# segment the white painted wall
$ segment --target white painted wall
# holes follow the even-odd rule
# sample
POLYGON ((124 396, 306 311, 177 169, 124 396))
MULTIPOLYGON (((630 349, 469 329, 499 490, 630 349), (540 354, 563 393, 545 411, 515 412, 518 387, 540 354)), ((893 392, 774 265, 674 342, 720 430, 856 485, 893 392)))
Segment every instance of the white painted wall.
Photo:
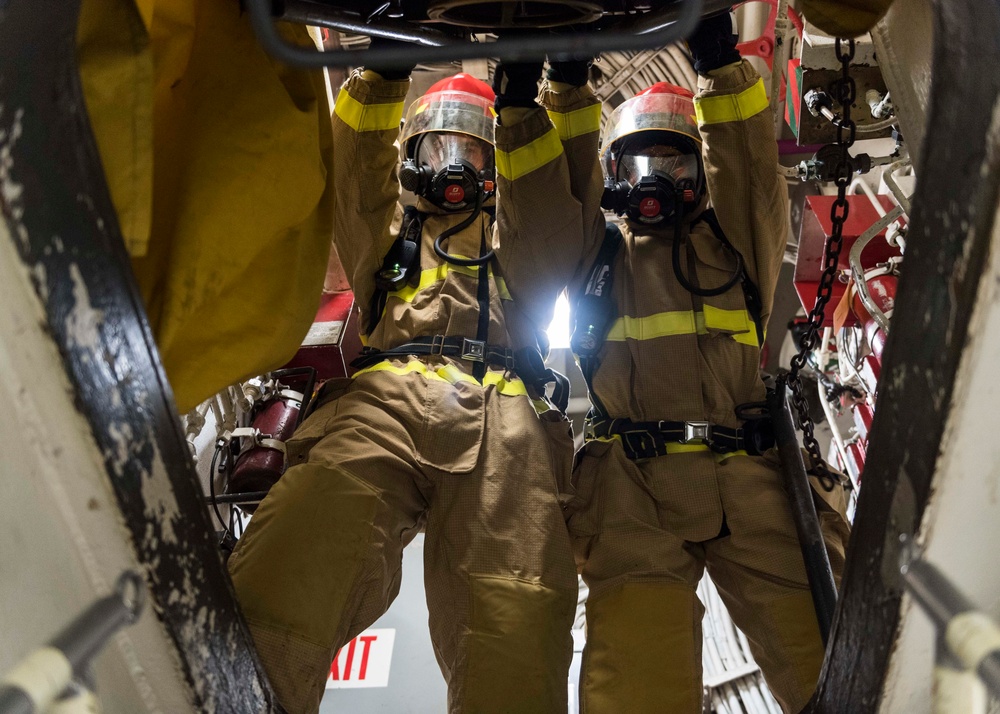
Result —
MULTIPOLYGON (((4 222, 0 221, 0 431, 3 435, 0 468, 0 675, 49 639, 93 601, 110 593, 120 572, 138 567, 99 453, 84 418, 76 409, 56 347, 43 330, 44 316, 4 222)), ((140 620, 109 645, 96 662, 96 682, 104 714, 181 713, 192 711, 173 647, 149 606, 140 620)))
MULTIPOLYGON (((975 604, 1000 620, 1000 567, 997 544, 1000 539, 1000 440, 997 436, 997 409, 1000 398, 998 367, 1000 363, 1000 226, 995 224, 989 268, 984 274, 963 360, 957 380, 952 414, 944 437, 932 495, 921 529, 921 539, 925 546, 925 558, 943 571, 975 604)), ((931 671, 933 660, 933 631, 925 615, 907 599, 904 603, 903 625, 891 663, 881 712, 888 714, 920 714, 931 711, 931 671)))

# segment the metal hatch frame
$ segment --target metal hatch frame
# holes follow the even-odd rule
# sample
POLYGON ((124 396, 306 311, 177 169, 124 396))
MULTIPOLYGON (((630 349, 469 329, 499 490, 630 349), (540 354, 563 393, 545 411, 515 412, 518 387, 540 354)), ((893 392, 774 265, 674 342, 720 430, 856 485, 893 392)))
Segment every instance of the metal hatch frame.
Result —
POLYGON ((972 0, 934 0, 934 51, 926 137, 922 149, 905 266, 900 280, 892 326, 887 343, 866 468, 831 639, 818 688, 807 713, 876 712, 900 622, 901 584, 898 578, 899 534, 912 534, 918 528, 930 495, 945 427, 951 412, 955 385, 982 276, 987 267, 1000 189, 1000 160, 995 143, 1000 124, 996 110, 1000 96, 1000 74, 982 69, 1000 65, 1000 5, 972 0))
MULTIPOLYGON (((87 116, 76 61, 76 33, 80 0, 0 0, 0 218, 6 223, 45 315, 47 330, 57 346, 79 410, 89 422, 93 439, 104 458, 104 467, 150 590, 155 611, 180 654, 179 663, 196 710, 235 714, 274 711, 271 692, 238 609, 202 499, 202 493, 122 239, 87 116), (93 314, 101 314, 84 345, 74 335, 72 313, 79 300, 88 300, 93 314), (121 456, 121 433, 129 433, 127 455, 121 456)), ((122 22, 142 22, 138 16, 122 18, 122 22)))

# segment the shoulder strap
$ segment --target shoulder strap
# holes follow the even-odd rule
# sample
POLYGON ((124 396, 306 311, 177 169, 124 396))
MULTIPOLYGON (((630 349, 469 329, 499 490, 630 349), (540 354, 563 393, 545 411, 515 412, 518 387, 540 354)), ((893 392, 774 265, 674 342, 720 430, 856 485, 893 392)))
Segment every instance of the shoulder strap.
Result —
POLYGON ((384 258, 382 266, 375 274, 375 289, 371 299, 367 333, 370 336, 377 326, 385 308, 388 293, 400 289, 404 284, 413 282, 414 276, 419 281, 420 265, 420 246, 423 222, 426 216, 414 206, 406 206, 397 239, 384 258))
MULTIPOLYGON (((747 310, 755 324, 759 346, 763 349, 764 341, 764 327, 762 323, 762 314, 763 306, 759 290, 750 277, 746 267, 746 261, 741 257, 743 267, 740 279, 747 310)), ((728 239, 725 234, 714 210, 710 208, 703 212, 696 222, 703 221, 708 225, 717 239, 736 255, 740 255, 728 239)))
POLYGON ((622 233, 616 224, 607 224, 605 236, 582 290, 572 301, 574 328, 571 340, 571 348, 578 360, 587 385, 593 407, 592 414, 600 415, 606 412, 593 388, 592 379, 597 366, 597 355, 601 349, 615 316, 615 307, 611 297, 614 263, 623 241, 622 233))

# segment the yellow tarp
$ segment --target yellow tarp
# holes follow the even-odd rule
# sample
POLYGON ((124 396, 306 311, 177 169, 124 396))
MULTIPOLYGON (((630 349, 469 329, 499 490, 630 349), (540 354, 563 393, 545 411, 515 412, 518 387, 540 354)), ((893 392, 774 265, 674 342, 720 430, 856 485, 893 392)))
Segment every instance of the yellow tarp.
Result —
MULTIPOLYGON (((279 366, 294 354, 309 327, 318 304, 330 248, 332 224, 328 163, 332 149, 329 109, 322 74, 289 69, 272 61, 260 48, 238 0, 83 0, 78 38, 78 59, 87 106, 112 196, 155 337, 180 410, 184 412, 228 384, 279 366)), ((304 27, 284 27, 285 38, 303 45, 312 45, 304 27)))

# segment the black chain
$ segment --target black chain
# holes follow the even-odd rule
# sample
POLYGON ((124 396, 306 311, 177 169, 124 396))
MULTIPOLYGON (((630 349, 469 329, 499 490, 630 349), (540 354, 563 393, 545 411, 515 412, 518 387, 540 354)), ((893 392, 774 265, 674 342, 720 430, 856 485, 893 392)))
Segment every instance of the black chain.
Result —
POLYGON ((784 378, 792 392, 792 403, 798 415, 805 447, 811 458, 813 466, 823 488, 831 492, 840 482, 839 476, 830 470, 823 457, 814 434, 814 427, 798 373, 806 364, 810 353, 816 348, 825 318, 825 310, 830 299, 839 268, 839 258, 842 250, 843 228, 849 214, 847 192, 853 171, 849 150, 855 140, 856 126, 850 115, 856 96, 856 84, 850 73, 850 66, 855 54, 855 40, 836 38, 836 55, 842 66, 842 76, 832 86, 833 93, 841 105, 841 114, 837 123, 837 144, 841 153, 833 175, 837 186, 837 197, 831 208, 832 233, 826 247, 824 260, 825 266, 820 281, 815 304, 809 315, 807 328, 801 340, 799 352, 791 359, 791 370, 784 378))

